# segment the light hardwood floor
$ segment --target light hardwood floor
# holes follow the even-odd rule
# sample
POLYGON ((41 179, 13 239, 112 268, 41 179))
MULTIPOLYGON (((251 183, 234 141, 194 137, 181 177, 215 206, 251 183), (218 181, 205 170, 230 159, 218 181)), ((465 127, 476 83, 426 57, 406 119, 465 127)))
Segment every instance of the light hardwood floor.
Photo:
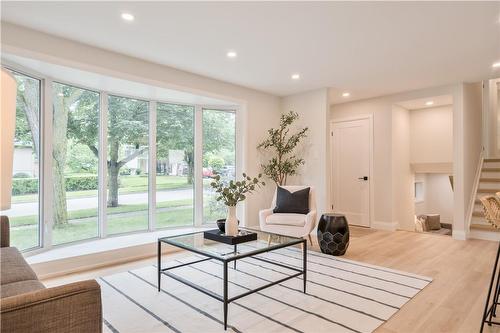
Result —
MULTIPOLYGON (((478 332, 494 258, 498 243, 478 240, 458 241, 448 236, 415 233, 402 231, 390 232, 352 227, 350 246, 345 256, 346 258, 432 277, 434 281, 408 303, 387 322, 375 332, 382 333, 407 332, 478 332)), ((107 275, 155 263, 155 257, 152 258, 60 277, 43 281, 48 287, 73 281, 107 275)), ((491 328, 485 325, 485 332, 500 332, 500 326, 491 328)), ((313 250, 318 250, 317 243, 314 238, 313 250)), ((183 253, 171 254, 172 258, 183 253)))

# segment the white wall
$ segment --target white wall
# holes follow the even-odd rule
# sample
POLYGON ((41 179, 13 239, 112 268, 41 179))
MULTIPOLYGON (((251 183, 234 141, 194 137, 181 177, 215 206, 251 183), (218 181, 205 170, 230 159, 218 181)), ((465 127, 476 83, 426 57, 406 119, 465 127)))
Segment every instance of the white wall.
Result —
POLYGON ((304 141, 302 155, 305 160, 305 164, 301 169, 300 175, 289 181, 288 185, 297 184, 310 185, 316 187, 318 214, 329 211, 329 185, 330 181, 329 164, 329 99, 328 90, 326 88, 295 95, 287 96, 282 99, 281 110, 284 113, 291 111, 297 112, 300 117, 296 125, 299 128, 307 126, 309 129, 308 136, 304 141))
MULTIPOLYGON (((392 111, 393 106, 405 101, 426 98, 433 96, 452 95, 454 101, 460 97, 461 99, 461 84, 442 86, 369 99, 333 105, 331 108, 331 119, 339 119, 362 115, 373 115, 374 125, 374 153, 372 186, 374 186, 374 220, 371 225, 376 228, 394 230, 398 227, 398 219, 393 213, 393 198, 397 198, 401 193, 393 193, 394 188, 400 188, 397 186, 393 187, 394 176, 393 171, 392 147, 393 135, 392 129, 393 125, 392 118, 392 111)), ((461 107, 461 103, 453 104, 453 113, 458 112, 456 109, 461 107)), ((458 183, 463 180, 455 178, 458 183)), ((407 195, 406 191, 403 195, 407 195)))
POLYGON ((414 231, 414 217, 415 213, 414 198, 414 175, 410 166, 410 117, 411 111, 399 106, 394 105, 392 109, 392 202, 392 217, 394 222, 398 224, 399 229, 414 231))
MULTIPOLYGON (((280 98, 275 96, 221 81, 213 79, 116 53, 11 24, 2 21, 1 39, 2 43, 2 51, 39 60, 105 75, 171 89, 175 89, 217 98, 233 101, 241 106, 239 118, 243 127, 239 132, 238 143, 240 150, 239 160, 243 170, 252 175, 260 173, 260 155, 255 146, 266 136, 267 129, 278 124, 280 112, 280 98)), ((268 186, 261 194, 250 196, 246 202, 245 217, 239 216, 248 225, 258 225, 258 210, 269 205, 272 197, 272 187, 268 186)))
POLYGON ((415 181, 422 181, 424 185, 424 200, 420 202, 415 202, 415 211, 416 215, 425 214, 440 214, 441 222, 444 223, 453 223, 453 219, 454 195, 449 178, 449 175, 445 174, 438 174, 431 173, 427 174, 415 174, 415 181))
POLYGON ((462 104, 458 114, 454 116, 455 125, 454 129, 455 137, 454 165, 455 187, 455 196, 453 233, 456 238, 467 238, 466 233, 468 229, 468 224, 471 217, 475 195, 473 191, 476 179, 482 147, 482 90, 481 83, 466 83, 461 86, 462 95, 461 104, 462 104))
POLYGON ((500 138, 498 129, 500 126, 500 89, 499 91, 500 83, 500 79, 484 80, 483 82, 483 111, 482 115, 483 119, 483 144, 485 148, 485 157, 492 158, 496 158, 500 157, 500 138))
POLYGON ((415 110, 410 111, 410 133, 411 137, 410 150, 410 163, 415 164, 444 163, 453 163, 453 110, 451 105, 445 106, 415 110))

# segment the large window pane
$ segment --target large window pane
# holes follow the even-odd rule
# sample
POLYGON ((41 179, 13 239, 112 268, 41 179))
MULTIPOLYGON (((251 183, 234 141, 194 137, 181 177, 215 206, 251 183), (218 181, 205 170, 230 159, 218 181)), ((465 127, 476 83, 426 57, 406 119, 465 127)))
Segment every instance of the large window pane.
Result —
POLYGON ((194 209, 193 205, 194 189, 194 107, 180 105, 157 103, 157 135, 156 140, 157 146, 156 150, 157 160, 156 169, 157 173, 156 182, 156 228, 186 225, 192 225, 194 220, 194 209))
POLYGON ((202 118, 203 134, 203 218, 205 223, 214 221, 221 218, 225 218, 226 214, 225 208, 223 204, 215 200, 215 194, 210 185, 210 178, 215 174, 219 174, 226 182, 235 178, 235 113, 227 111, 204 109, 202 118))
POLYGON ((98 236, 98 177, 99 123, 99 93, 62 84, 53 83, 53 180, 54 184, 53 201, 53 245, 91 238, 98 236))
POLYGON ((140 100, 114 96, 109 96, 108 101, 108 159, 107 164, 108 168, 107 217, 108 233, 113 234, 148 229, 148 131, 148 119, 149 107, 148 102, 140 100))
POLYGON ((40 141, 39 137, 40 121, 40 81, 17 73, 13 73, 17 83, 16 117, 14 146, 13 173, 13 183, 11 209, 0 213, 9 217, 11 225, 10 233, 12 245, 24 250, 40 246, 39 188, 40 184, 40 141))

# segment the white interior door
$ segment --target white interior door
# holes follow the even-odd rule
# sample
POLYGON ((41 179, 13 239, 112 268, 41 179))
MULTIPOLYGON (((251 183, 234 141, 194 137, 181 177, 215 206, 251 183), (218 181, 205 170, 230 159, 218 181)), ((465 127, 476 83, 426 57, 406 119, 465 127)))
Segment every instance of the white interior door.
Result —
POLYGON ((349 224, 370 227, 370 154, 371 140, 370 119, 361 119, 349 121, 333 122, 331 132, 332 180, 332 208, 335 213, 345 214, 349 224))

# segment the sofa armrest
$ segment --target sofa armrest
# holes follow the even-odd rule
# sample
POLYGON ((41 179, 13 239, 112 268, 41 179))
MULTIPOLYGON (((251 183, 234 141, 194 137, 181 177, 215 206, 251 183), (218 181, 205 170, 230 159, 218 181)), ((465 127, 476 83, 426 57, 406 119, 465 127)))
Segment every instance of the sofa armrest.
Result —
POLYGON ((266 221, 267 217, 273 214, 273 208, 269 208, 269 209, 260 210, 259 213, 259 221, 260 229, 264 231, 266 225, 266 221))
POLYGON ((93 332, 102 333, 102 311, 100 285, 94 280, 88 280, 36 291, 0 299, 1 314, 0 318, 2 331, 9 332, 48 332, 55 333, 72 332, 76 333, 93 332))
POLYGON ((306 219, 304 227, 304 231, 307 233, 303 236, 309 235, 316 225, 316 210, 312 210, 306 215, 305 219, 306 219))
POLYGON ((0 216, 0 247, 9 247, 10 245, 10 227, 9 220, 7 216, 0 216))

